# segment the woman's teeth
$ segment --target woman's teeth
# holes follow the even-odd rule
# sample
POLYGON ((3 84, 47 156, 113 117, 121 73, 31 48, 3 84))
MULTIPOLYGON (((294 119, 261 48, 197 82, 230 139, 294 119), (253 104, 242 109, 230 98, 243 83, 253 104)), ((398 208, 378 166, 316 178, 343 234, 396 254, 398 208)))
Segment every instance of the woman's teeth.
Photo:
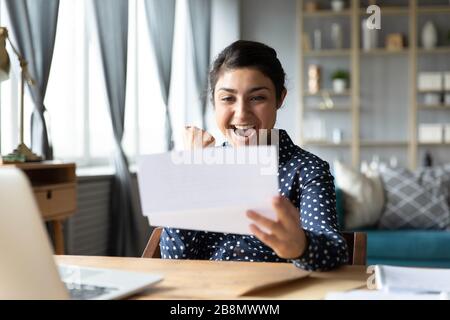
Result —
POLYGON ((234 130, 235 134, 241 137, 247 137, 251 135, 254 131, 255 126, 253 125, 236 125, 235 127, 234 125, 234 130))

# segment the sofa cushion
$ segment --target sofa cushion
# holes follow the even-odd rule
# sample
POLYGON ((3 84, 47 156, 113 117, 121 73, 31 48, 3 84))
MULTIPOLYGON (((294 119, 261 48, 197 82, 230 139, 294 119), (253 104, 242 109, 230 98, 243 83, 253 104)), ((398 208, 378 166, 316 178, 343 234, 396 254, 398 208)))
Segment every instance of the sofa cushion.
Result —
POLYGON ((384 229, 444 229, 449 225, 450 214, 446 196, 446 188, 439 179, 424 179, 420 171, 414 173, 404 168, 395 169, 386 167, 382 170, 381 175, 386 194, 386 205, 379 222, 379 228, 384 229))
POLYGON ((377 259, 415 260, 423 260, 450 261, 450 231, 435 231, 403 230, 399 231, 377 230, 364 230, 367 234, 367 254, 369 259, 377 259))
POLYGON ((334 166, 334 174, 338 188, 342 191, 345 214, 343 228, 348 229, 352 229, 376 225, 379 220, 384 204, 384 192, 382 183, 378 172, 370 170, 362 173, 355 170, 339 161, 335 161, 334 166))

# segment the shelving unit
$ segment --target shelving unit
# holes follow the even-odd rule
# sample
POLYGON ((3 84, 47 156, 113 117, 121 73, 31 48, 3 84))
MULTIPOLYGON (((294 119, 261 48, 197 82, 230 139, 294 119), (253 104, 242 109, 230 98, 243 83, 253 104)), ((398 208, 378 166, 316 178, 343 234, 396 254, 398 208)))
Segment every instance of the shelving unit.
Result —
MULTIPOLYGON (((433 91, 418 91, 417 86, 417 77, 419 71, 450 71, 450 42, 429 50, 422 48, 419 42, 424 18, 433 20, 435 16, 442 16, 440 21, 444 20, 446 28, 450 31, 450 4, 442 0, 416 0, 376 1, 381 9, 382 30, 380 34, 385 37, 387 33, 401 33, 404 37, 404 48, 397 50, 391 50, 381 47, 368 51, 361 49, 361 20, 368 15, 366 11, 369 1, 348 0, 346 9, 340 12, 330 10, 328 1, 315 0, 324 8, 315 12, 304 12, 304 3, 309 0, 298 0, 299 36, 307 32, 311 38, 311 31, 316 27, 325 32, 334 21, 342 24, 346 29, 347 44, 341 49, 335 49, 331 46, 323 46, 323 50, 303 50, 303 40, 299 41, 300 77, 300 123, 299 144, 312 151, 321 150, 325 152, 339 152, 339 156, 347 159, 356 169, 362 161, 362 155, 382 153, 389 154, 396 152, 404 157, 406 165, 412 169, 418 166, 421 152, 435 148, 447 147, 450 143, 419 143, 418 138, 418 124, 424 122, 420 119, 424 113, 430 118, 439 118, 443 111, 445 116, 449 110, 447 122, 450 124, 450 107, 443 104, 425 105, 421 99, 424 94, 433 91), (363 74, 367 63, 374 73, 379 70, 373 66, 385 67, 389 71, 389 65, 402 65, 401 98, 391 98, 397 93, 389 87, 389 83, 377 83, 379 90, 384 90, 388 100, 400 99, 402 106, 397 110, 389 110, 390 114, 377 114, 378 130, 384 131, 383 116, 395 126, 395 120, 390 119, 392 112, 396 112, 402 132, 399 136, 384 137, 383 132, 367 136, 367 124, 372 125, 369 118, 378 111, 379 104, 373 106, 372 86, 368 85, 372 75, 363 74), (345 93, 337 94, 328 89, 312 94, 307 91, 307 73, 309 63, 322 65, 322 61, 337 68, 344 68, 350 71, 350 88, 345 93), (308 140, 303 129, 306 121, 317 117, 329 118, 332 125, 339 121, 346 121, 344 142, 337 144, 331 142, 330 132, 326 132, 326 141, 308 140), (432 62, 449 58, 444 70, 426 70, 421 65, 421 61, 432 62), (322 109, 318 107, 323 100, 324 95, 332 99, 336 107, 331 109, 322 109), (389 25, 384 22, 391 19, 392 25, 401 27, 389 29, 389 25)), ((450 162, 450 147, 445 159, 450 162)), ((334 127, 324 125, 328 131, 334 127)), ((391 101, 391 107, 399 107, 391 101)), ((331 84, 327 83, 323 87, 329 88, 331 84)), ((329 162, 333 159, 324 156, 329 162)), ((327 72, 333 71, 330 67, 327 72)))

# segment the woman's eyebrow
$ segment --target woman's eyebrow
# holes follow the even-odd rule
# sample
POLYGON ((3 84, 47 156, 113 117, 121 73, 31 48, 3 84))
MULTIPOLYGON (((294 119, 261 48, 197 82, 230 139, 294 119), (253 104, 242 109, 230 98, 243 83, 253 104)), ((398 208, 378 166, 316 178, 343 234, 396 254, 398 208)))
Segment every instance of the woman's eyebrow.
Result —
MULTIPOLYGON (((264 86, 258 86, 260 87, 255 87, 248 90, 248 93, 250 93, 261 90, 266 89, 264 90, 269 90, 269 88, 264 86)), ((229 88, 222 87, 217 90, 219 91, 224 91, 232 93, 237 93, 237 90, 229 88)))
POLYGON ((232 93, 237 93, 237 90, 229 88, 221 87, 223 88, 220 88, 216 91, 222 91, 220 90, 232 93))
POLYGON ((269 88, 264 86, 259 86, 261 87, 255 87, 249 90, 248 93, 250 93, 261 90, 266 89, 264 90, 269 90, 269 88))

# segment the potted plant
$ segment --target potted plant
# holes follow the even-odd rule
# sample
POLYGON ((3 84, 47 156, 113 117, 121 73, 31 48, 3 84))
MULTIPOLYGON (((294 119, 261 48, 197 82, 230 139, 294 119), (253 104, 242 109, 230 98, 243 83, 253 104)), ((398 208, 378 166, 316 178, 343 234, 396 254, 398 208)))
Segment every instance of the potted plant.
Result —
POLYGON ((349 78, 349 74, 348 71, 344 70, 337 70, 332 74, 333 88, 334 92, 339 93, 343 93, 346 89, 348 85, 349 78))

